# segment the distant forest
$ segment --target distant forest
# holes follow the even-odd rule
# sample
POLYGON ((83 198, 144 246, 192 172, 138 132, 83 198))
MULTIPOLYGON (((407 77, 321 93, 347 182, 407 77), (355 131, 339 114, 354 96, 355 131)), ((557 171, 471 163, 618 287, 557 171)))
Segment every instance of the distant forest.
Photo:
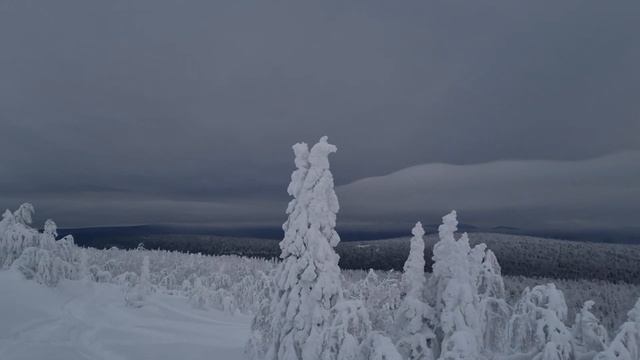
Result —
MULTIPOLYGON (((640 284, 640 245, 632 245, 579 242, 549 239, 528 236, 487 233, 471 233, 470 238, 472 244, 484 242, 494 251, 499 260, 505 275, 575 279, 593 279, 640 284)), ((214 255, 236 255, 265 258, 278 258, 280 251, 277 240, 208 235, 180 234, 157 234, 159 235, 81 236, 75 239, 79 245, 103 249, 113 247, 124 249, 136 248, 140 243, 146 248, 214 255)), ((409 251, 409 237, 380 240, 356 241, 343 241, 337 246, 337 251, 340 256, 340 267, 346 269, 358 269, 401 270, 409 251)), ((425 249, 426 271, 431 272, 432 249, 437 239, 436 233, 425 237, 426 244, 425 249)))

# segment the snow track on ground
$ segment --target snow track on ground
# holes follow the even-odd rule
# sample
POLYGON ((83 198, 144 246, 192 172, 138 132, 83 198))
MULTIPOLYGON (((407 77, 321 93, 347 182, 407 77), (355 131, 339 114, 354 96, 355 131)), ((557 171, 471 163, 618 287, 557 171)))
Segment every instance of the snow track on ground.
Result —
POLYGON ((87 359, 96 360, 161 359, 173 360, 206 359, 234 360, 243 358, 242 350, 249 333, 249 317, 240 315, 232 316, 215 310, 205 311, 192 309, 182 297, 154 293, 143 308, 131 308, 124 304, 122 290, 113 285, 92 283, 84 284, 77 281, 67 281, 60 284, 58 288, 47 288, 22 278, 20 274, 10 271, 2 271, 0 275, 0 288, 4 290, 0 297, 0 360, 36 359, 65 360, 87 359))

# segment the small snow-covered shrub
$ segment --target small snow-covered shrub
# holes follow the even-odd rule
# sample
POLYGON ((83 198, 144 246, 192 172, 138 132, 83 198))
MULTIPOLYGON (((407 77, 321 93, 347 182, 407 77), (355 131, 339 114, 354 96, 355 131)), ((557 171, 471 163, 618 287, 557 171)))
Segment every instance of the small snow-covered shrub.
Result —
POLYGON ((138 279, 137 283, 129 286, 126 291, 125 296, 125 302, 128 306, 137 307, 141 307, 145 305, 147 298, 152 292, 152 286, 150 282, 149 265, 149 256, 144 256, 141 269, 140 275, 138 279))
POLYGON ((203 283, 202 278, 198 277, 194 280, 193 286, 188 289, 188 300, 191 305, 196 308, 201 309, 208 309, 210 304, 211 298, 211 294, 209 290, 203 283))
POLYGON ((639 298, 633 309, 628 314, 628 321, 623 324, 614 338, 606 349, 598 354, 594 359, 597 360, 635 360, 640 359, 640 300, 639 298))
POLYGON ((365 359, 372 360, 401 360, 402 356, 398 352, 391 339, 379 332, 373 332, 366 340, 362 352, 365 359))
POLYGON ((60 240, 56 240, 57 232, 57 225, 51 220, 46 220, 43 232, 39 233, 27 226, 34 208, 28 204, 24 204, 13 214, 6 212, 5 225, 0 226, 5 229, 5 233, 0 235, 4 244, 0 246, 6 251, 4 258, 7 264, 11 261, 11 266, 19 271, 26 277, 48 286, 56 286, 61 279, 73 279, 77 278, 78 249, 75 245, 71 236, 67 236, 60 240))
POLYGON ((42 284, 49 286, 56 286, 60 280, 66 278, 68 279, 72 277, 75 271, 74 266, 62 260, 50 251, 34 247, 31 247, 24 250, 19 258, 14 262, 13 266, 29 279, 33 279, 42 284))
POLYGON ((509 322, 508 333, 509 331, 511 350, 515 352, 536 354, 534 359, 570 359, 572 355, 571 334, 564 324, 567 314, 567 306, 561 291, 557 290, 554 284, 538 285, 529 291, 528 287, 515 307, 513 315, 509 322))
POLYGON ((28 225, 32 222, 32 216, 34 212, 33 206, 28 203, 22 204, 14 213, 6 209, 0 221, 0 269, 6 269, 10 267, 16 259, 18 259, 26 248, 38 246, 39 233, 28 225))
POLYGON ((95 278, 98 283, 107 283, 111 282, 112 278, 112 274, 108 271, 102 270, 98 270, 95 275, 95 278))
POLYGON ((361 346, 371 332, 371 325, 367 311, 362 302, 355 300, 341 300, 331 310, 331 324, 325 329, 322 347, 323 358, 332 359, 359 359, 361 356, 361 346))
POLYGON ((591 311, 592 308, 595 303, 590 300, 585 302, 580 312, 576 314, 575 321, 572 329, 573 341, 576 353, 583 354, 590 354, 588 353, 603 351, 609 343, 608 331, 602 326, 597 318, 591 311))

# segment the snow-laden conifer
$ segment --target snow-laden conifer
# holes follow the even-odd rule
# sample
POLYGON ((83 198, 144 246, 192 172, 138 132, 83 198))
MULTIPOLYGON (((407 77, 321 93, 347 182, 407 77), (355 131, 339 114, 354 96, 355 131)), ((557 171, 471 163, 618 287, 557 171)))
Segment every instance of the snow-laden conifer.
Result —
POLYGON ((409 255, 405 263, 402 278, 403 287, 406 292, 396 316, 398 332, 397 339, 397 348, 404 359, 419 360, 430 360, 434 358, 435 333, 433 332, 434 314, 433 308, 423 301, 423 295, 425 278, 424 273, 425 262, 424 255, 424 229, 419 221, 412 230, 413 237, 411 239, 409 255))
POLYGON ((485 250, 477 280, 479 300, 480 331, 482 335, 482 347, 484 352, 491 353, 503 353, 506 347, 508 337, 507 332, 508 322, 511 316, 511 308, 507 303, 505 299, 505 289, 500 266, 494 254, 490 249, 485 250))
MULTIPOLYGON (((288 193, 293 197, 287 209, 288 218, 283 227, 285 234, 280 244, 282 261, 275 272, 272 294, 268 305, 272 314, 267 325, 262 317, 253 321, 253 332, 247 347, 247 353, 250 357, 274 360, 356 359, 362 352, 360 346, 369 338, 366 334, 370 328, 368 316, 362 317, 365 307, 358 301, 342 301, 342 288, 340 270, 338 266, 339 257, 333 248, 341 241, 335 230, 336 217, 339 207, 328 158, 337 148, 327 142, 327 136, 323 138, 309 150, 306 144, 300 143, 293 146, 296 168, 291 177, 288 193), (369 324, 365 326, 354 326, 354 324, 369 324)), ((260 308, 259 314, 265 312, 260 308)))
POLYGON ((424 287, 425 278, 424 273, 425 262, 424 255, 424 250, 425 246, 423 237, 425 233, 421 223, 417 222, 412 230, 412 234, 413 236, 410 241, 410 249, 408 257, 404 265, 402 279, 403 287, 406 292, 406 296, 417 298, 421 298, 424 287))
POLYGON ((335 146, 328 143, 324 136, 309 152, 306 144, 300 143, 293 146, 296 169, 292 174, 288 192, 293 197, 287 209, 288 218, 282 227, 286 234, 280 244, 282 261, 275 275, 274 294, 270 305, 273 318, 269 329, 254 329, 263 333, 262 340, 266 337, 270 338, 269 347, 265 355, 267 359, 289 360, 298 359, 317 359, 322 355, 325 332, 330 323, 331 308, 338 302, 341 295, 341 284, 338 256, 333 249, 340 240, 334 229, 339 205, 334 189, 333 178, 329 168, 328 155, 338 150, 335 146), (264 334, 264 330, 272 332, 264 334))
POLYGON ((439 227, 439 234, 440 240, 433 248, 433 274, 431 279, 432 289, 436 291, 435 304, 436 314, 439 321, 439 330, 436 334, 438 339, 441 339, 440 359, 476 359, 480 356, 482 337, 480 331, 480 322, 478 306, 479 302, 477 291, 477 277, 479 266, 471 262, 478 257, 479 251, 471 249, 466 232, 457 241, 454 236, 458 224, 456 212, 452 211, 451 213, 443 217, 443 222, 439 227))

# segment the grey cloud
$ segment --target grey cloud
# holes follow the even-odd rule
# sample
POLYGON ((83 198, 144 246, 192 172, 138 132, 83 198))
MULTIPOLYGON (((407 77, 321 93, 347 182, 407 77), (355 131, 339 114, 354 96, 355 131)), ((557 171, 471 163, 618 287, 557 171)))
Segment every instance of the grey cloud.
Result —
MULTIPOLYGON (((271 2, 138 0, 97 2, 63 0, 54 2, 8 0, 0 4, 0 206, 6 207, 19 198, 37 203, 53 197, 81 200, 80 192, 136 195, 165 201, 226 203, 259 202, 285 203, 292 157, 289 145, 302 140, 312 141, 325 134, 340 148, 332 163, 338 185, 424 163, 472 164, 498 160, 579 160, 640 148, 640 103, 636 98, 640 90, 640 46, 638 42, 640 3, 626 0, 612 5, 597 1, 541 1, 525 3, 498 0, 490 5, 474 2, 375 1, 271 2)), ((101 221, 95 209, 76 213, 79 223, 111 223, 120 221, 106 213, 101 221)), ((122 214, 132 210, 122 205, 122 214)))
POLYGON ((343 205, 342 216, 362 221, 393 220, 397 221, 417 219, 437 224, 441 215, 456 208, 465 222, 485 226, 508 225, 532 230, 539 229, 597 229, 623 227, 635 224, 640 206, 640 152, 627 152, 583 161, 502 161, 468 165, 426 164, 409 168, 383 176, 363 179, 339 188, 338 193, 343 205))

